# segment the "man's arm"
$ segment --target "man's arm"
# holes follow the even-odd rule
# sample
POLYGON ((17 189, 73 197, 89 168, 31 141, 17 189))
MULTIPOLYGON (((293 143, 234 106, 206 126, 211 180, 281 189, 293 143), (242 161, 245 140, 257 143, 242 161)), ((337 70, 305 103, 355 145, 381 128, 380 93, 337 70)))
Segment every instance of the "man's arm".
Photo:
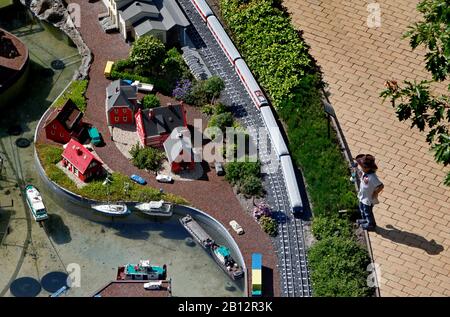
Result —
POLYGON ((384 189, 384 185, 382 184, 380 184, 380 185, 376 187, 373 193, 373 198, 377 197, 380 192, 384 189))

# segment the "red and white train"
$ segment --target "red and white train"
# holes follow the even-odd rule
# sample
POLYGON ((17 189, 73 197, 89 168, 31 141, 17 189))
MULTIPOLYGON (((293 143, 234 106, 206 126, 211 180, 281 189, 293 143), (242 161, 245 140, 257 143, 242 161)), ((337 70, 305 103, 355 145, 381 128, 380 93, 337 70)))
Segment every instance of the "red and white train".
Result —
POLYGON ((191 0, 191 1, 226 55, 229 61, 234 67, 241 80, 256 106, 260 110, 264 122, 269 132, 270 137, 280 162, 285 180, 287 190, 293 213, 302 212, 303 206, 292 161, 287 147, 276 120, 270 107, 268 101, 258 83, 239 52, 205 0, 191 0))

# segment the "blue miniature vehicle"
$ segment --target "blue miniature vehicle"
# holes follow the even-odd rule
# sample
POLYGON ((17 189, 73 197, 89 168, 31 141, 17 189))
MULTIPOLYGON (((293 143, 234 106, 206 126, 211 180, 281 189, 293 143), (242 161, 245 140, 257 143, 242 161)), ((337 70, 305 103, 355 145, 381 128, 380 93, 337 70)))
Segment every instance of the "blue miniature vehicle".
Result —
POLYGON ((98 129, 92 126, 88 130, 89 135, 91 139, 91 143, 94 145, 98 145, 102 143, 102 139, 98 130, 98 129))
POLYGON ((138 175, 134 174, 130 176, 130 179, 137 183, 141 185, 145 185, 147 183, 145 179, 138 175))

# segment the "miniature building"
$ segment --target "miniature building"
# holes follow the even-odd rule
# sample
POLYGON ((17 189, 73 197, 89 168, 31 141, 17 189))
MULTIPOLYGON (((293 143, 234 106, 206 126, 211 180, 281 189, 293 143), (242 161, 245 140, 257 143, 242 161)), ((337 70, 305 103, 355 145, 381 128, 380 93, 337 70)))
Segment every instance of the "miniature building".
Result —
POLYGON ((68 99, 64 105, 60 108, 53 111, 47 119, 44 127, 46 134, 47 139, 53 140, 53 141, 66 144, 65 143, 69 142, 71 138, 78 139, 81 135, 84 129, 84 126, 82 122, 83 113, 80 111, 71 99, 68 99))
POLYGON ((104 0, 110 14, 109 17, 111 24, 118 28, 125 40, 130 41, 135 40, 144 35, 152 35, 159 39, 166 44, 184 43, 184 30, 189 24, 189 23, 175 0, 141 0, 137 1, 129 0, 104 0))
POLYGON ((136 110, 137 106, 137 87, 133 86, 122 80, 116 80, 111 83, 106 89, 106 109, 108 125, 125 124, 130 124, 134 122, 134 114, 136 110))
POLYGON ((142 145, 146 146, 163 147, 163 143, 169 136, 176 127, 187 127, 186 113, 182 104, 170 104, 167 106, 159 107, 151 109, 147 109, 143 110, 139 109, 135 115, 137 132, 142 145))
POLYGON ((76 176, 82 181, 85 182, 94 176, 98 176, 103 175, 104 171, 101 160, 93 155, 92 153, 81 144, 75 140, 71 139, 65 148, 62 154, 62 165, 76 176))
POLYGON ((193 170, 195 167, 194 156, 192 148, 192 144, 189 131, 187 128, 179 127, 173 130, 171 134, 164 143, 164 147, 168 161, 171 167, 171 171, 175 173, 179 173, 183 170, 193 170))
POLYGON ((144 288, 144 284, 149 281, 120 280, 122 281, 112 281, 96 292, 92 297, 171 297, 171 280, 165 280, 161 281, 162 283, 161 288, 157 289, 147 290, 144 288))

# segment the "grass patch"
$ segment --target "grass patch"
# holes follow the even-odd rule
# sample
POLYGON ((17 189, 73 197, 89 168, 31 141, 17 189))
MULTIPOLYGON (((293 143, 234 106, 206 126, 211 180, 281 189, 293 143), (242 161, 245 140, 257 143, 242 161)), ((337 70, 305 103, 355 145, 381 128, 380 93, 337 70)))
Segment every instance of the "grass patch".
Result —
POLYGON ((85 96, 88 84, 88 80, 78 80, 72 82, 58 99, 53 103, 53 107, 58 108, 63 106, 68 99, 72 99, 73 102, 77 105, 78 109, 82 112, 86 112, 87 102, 85 96))
MULTIPOLYGON (((90 199, 104 201, 108 200, 107 186, 102 185, 103 180, 91 180, 84 188, 79 188, 69 179, 65 173, 58 168, 55 164, 61 160, 62 148, 56 146, 44 144, 36 144, 37 153, 43 167, 47 175, 52 181, 74 193, 90 199)), ((109 186, 109 197, 111 201, 134 201, 145 202, 151 200, 162 200, 178 204, 188 204, 188 202, 182 197, 168 193, 161 194, 159 190, 151 187, 138 185, 132 182, 128 176, 118 173, 113 173, 110 178, 112 181, 109 186), (127 193, 124 192, 124 183, 129 183, 129 189, 127 193)))

